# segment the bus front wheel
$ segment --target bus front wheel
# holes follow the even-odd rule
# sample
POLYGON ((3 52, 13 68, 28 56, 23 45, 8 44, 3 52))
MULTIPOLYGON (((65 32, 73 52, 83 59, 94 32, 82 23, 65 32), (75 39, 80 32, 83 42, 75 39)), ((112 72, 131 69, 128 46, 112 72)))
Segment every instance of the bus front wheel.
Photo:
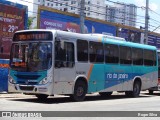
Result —
POLYGON ((85 97, 87 92, 87 84, 83 81, 77 81, 74 88, 74 93, 70 96, 72 100, 77 101, 75 102, 82 101, 86 98, 85 97))
POLYGON ((37 100, 46 100, 48 96, 49 95, 42 94, 38 94, 35 96, 39 99, 37 100))

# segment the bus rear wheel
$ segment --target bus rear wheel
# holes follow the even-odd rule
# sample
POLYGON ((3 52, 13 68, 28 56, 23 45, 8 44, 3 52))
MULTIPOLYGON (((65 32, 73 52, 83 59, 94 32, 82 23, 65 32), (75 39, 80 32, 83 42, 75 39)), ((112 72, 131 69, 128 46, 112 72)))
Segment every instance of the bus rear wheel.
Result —
POLYGON ((111 96, 113 92, 99 92, 100 96, 104 97, 111 96))
POLYGON ((127 91, 125 92, 126 96, 133 97, 138 97, 140 93, 141 89, 141 85, 139 81, 135 81, 133 87, 133 91, 127 91))
POLYGON ((42 94, 37 94, 36 97, 39 98, 37 99, 42 101, 47 99, 48 95, 42 94))
POLYGON ((153 92, 153 90, 149 90, 149 95, 153 95, 154 90, 153 92))
POLYGON ((85 82, 81 81, 77 81, 74 88, 74 93, 70 96, 72 100, 78 102, 79 101, 83 101, 85 98, 87 91, 87 84, 85 82))

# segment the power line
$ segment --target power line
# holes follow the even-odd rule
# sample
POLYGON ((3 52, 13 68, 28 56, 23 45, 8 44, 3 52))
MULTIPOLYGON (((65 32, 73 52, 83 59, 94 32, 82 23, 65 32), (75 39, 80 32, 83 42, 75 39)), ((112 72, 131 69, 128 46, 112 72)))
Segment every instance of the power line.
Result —
MULTIPOLYGON (((91 10, 85 10, 86 12, 96 13, 101 15, 104 15, 104 16, 110 16, 110 15, 104 14, 104 13, 102 13, 102 11, 98 11, 99 12, 91 11, 91 10)), ((124 18, 119 18, 119 17, 111 16, 111 17, 113 17, 118 19, 121 19, 124 20, 124 18)), ((69 6, 69 7, 77 8, 80 11, 80 8, 78 8, 74 6, 69 6, 68 4, 67 6, 69 6)), ((131 22, 137 22, 132 20, 126 20, 131 22)), ((58 2, 55 2, 53 1, 53 3, 63 4, 58 2)), ((66 4, 65 4, 66 5, 66 4)), ((139 22, 140 23, 140 22, 139 22)), ((144 24, 144 23, 143 24, 144 24)))
POLYGON ((156 14, 160 17, 160 14, 153 10, 149 8, 149 10, 156 14))
MULTIPOLYGON (((132 15, 141 17, 145 18, 145 16, 140 15, 136 14, 132 14, 128 12, 124 12, 120 10, 119 12, 122 13, 132 15)), ((108 8, 103 6, 102 6, 90 3, 90 5, 92 5, 94 7, 98 7, 102 9, 102 8, 106 9, 108 8)), ((113 7, 107 9, 110 9, 109 10, 113 7)), ((129 4, 128 6, 130 6, 129 4)), ((86 5, 87 5, 87 4, 86 3, 86 5)))
POLYGON ((128 6, 132 5, 138 8, 142 8, 133 4, 128 4, 117 2, 116 2, 109 0, 105 0, 112 3, 117 4, 128 6))
MULTIPOLYGON (((127 5, 125 3, 115 2, 110 0, 106 0, 106 1, 111 2, 116 4, 125 5, 127 5)), ((159 17, 160 15, 160 14, 149 8, 150 11, 158 15, 159 17)), ((145 9, 145 7, 141 7, 134 5, 138 8, 140 8, 143 9, 141 8, 145 9)), ((160 23, 160 22, 153 19, 152 20, 157 22, 160 23)), ((129 5, 128 4, 128 6, 129 6, 129 5)), ((144 17, 144 16, 143 15, 143 17, 144 17)), ((150 17, 150 19, 151 19, 151 18, 150 17)))
MULTIPOLYGON (((52 3, 56 3, 64 5, 71 7, 76 8, 79 10, 80 10, 80 8, 73 6, 68 5, 55 1, 57 2, 52 1, 54 2, 52 3)), ((97 12, 89 10, 86 10, 86 11, 99 14, 102 15, 109 16, 109 15, 101 13, 102 12, 97 12)), ((110 16, 118 19, 122 19, 123 20, 125 18, 114 17, 116 16, 110 16)), ((131 22, 135 22, 137 21, 129 20, 127 20, 131 22)), ((22 0, 20 1, 24 1, 28 3, 28 1, 22 0)), ((41 5, 39 4, 33 3, 33 4, 37 5, 41 5)), ((139 22, 137 22, 137 23, 141 23, 139 22)), ((29 3, 31 3, 30 1, 29 3)), ((144 24, 143 22, 142 24, 144 24)))
MULTIPOLYGON (((135 20, 127 20, 123 18, 119 17, 111 16, 109 17, 112 17, 118 19, 125 20, 129 22, 136 22, 134 23, 139 24, 139 23, 142 24, 146 24, 135 20)), ((74 6, 73 6, 65 4, 61 2, 59 2, 55 1, 57 2, 53 1, 53 3, 61 4, 66 6, 71 7, 78 9, 78 12, 80 9, 82 9, 74 6)), ((101 13, 100 11, 98 12, 93 11, 89 10, 86 10, 87 12, 96 13, 101 15, 110 16, 109 15, 101 13)), ((35 3, 24 0, 20 0, 27 3, 31 3, 39 6, 40 4, 35 3)), ((145 17, 143 16, 138 16, 141 17, 145 17)), ((37 14, 38 16, 38 13, 34 13, 37 14)), ((106 0, 109 1, 111 0, 106 0)), ((113 2, 116 3, 118 2, 113 2)), ((111 20, 110 22, 112 22, 111 20)), ((125 4, 124 3, 124 5, 125 5, 125 4)), ((98 5, 97 4, 97 6, 98 6, 98 5)), ((30 10, 30 12, 31 12, 31 11, 30 10)), ((32 13, 33 13, 33 12, 32 11, 32 13)), ((125 13, 125 12, 124 11, 124 13, 125 13)), ((72 19, 72 21, 73 21, 73 20, 72 19)), ((158 21, 157 20, 157 22, 158 22, 158 21)))
MULTIPOLYGON (((68 7, 77 8, 80 12, 80 8, 73 6, 62 3, 55 1, 57 2, 53 1, 53 3, 56 3, 68 6, 68 7)), ((98 13, 98 12, 93 11, 89 10, 84 10, 86 11, 94 13, 98 13)), ((109 16, 109 15, 101 13, 102 12, 104 11, 100 11, 99 10, 99 14, 109 16)), ((29 2, 25 0, 19 0, 21 1, 29 3, 31 3, 33 2, 29 2)), ((41 4, 34 3, 33 4, 40 6, 39 5, 41 4)), ((133 15, 135 14, 131 14, 129 15, 133 15)), ((143 17, 145 16, 141 16, 139 17, 143 17)), ((100 5, 99 7, 101 7, 100 5)), ((123 13, 125 13, 124 11, 123 13)), ((122 13, 122 12, 121 11, 121 13, 122 13)), ((118 18, 117 17, 117 19, 118 19, 118 18)), ((120 19, 121 19, 121 18, 120 17, 120 19)), ((123 18, 122 17, 122 19, 123 19, 123 18)))

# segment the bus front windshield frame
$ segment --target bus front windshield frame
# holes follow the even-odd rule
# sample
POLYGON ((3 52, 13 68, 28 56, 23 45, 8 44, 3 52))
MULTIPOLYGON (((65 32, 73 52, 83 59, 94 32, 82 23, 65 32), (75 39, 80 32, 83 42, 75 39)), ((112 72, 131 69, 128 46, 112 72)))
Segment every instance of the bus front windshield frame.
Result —
POLYGON ((47 70, 51 68, 52 62, 52 43, 50 42, 29 42, 25 43, 13 43, 12 46, 11 52, 10 65, 11 69, 18 71, 27 72, 35 72, 47 70))

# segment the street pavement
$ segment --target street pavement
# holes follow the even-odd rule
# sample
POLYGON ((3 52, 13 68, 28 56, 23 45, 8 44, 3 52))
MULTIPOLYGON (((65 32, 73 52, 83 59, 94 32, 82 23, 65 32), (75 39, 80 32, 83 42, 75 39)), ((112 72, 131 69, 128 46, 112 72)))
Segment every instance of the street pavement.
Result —
MULTIPOLYGON (((0 93, 0 111, 51 111, 80 111, 160 111, 160 92, 156 92, 152 95, 149 95, 147 91, 142 91, 139 98, 129 98, 124 95, 124 93, 120 93, 114 92, 114 93, 111 97, 103 98, 96 93, 95 94, 87 95, 85 101, 81 102, 72 102, 67 96, 63 96, 57 95, 49 97, 46 101, 38 101, 34 95, 25 95, 21 93, 16 93, 12 94, 3 92, 4 93, 0 93)), ((108 118, 102 117, 79 117, 81 118, 73 117, 56 117, 52 118, 34 118, 32 119, 44 120, 42 119, 66 120, 70 119, 71 120, 97 120, 101 119, 106 120, 113 120, 111 119, 118 120, 136 120, 134 119, 141 120, 159 120, 159 117, 133 117, 135 118, 129 117, 106 117, 108 118)), ((99 116, 99 112, 95 112, 95 116, 99 116)), ((73 114, 75 113, 70 113, 73 114)))

